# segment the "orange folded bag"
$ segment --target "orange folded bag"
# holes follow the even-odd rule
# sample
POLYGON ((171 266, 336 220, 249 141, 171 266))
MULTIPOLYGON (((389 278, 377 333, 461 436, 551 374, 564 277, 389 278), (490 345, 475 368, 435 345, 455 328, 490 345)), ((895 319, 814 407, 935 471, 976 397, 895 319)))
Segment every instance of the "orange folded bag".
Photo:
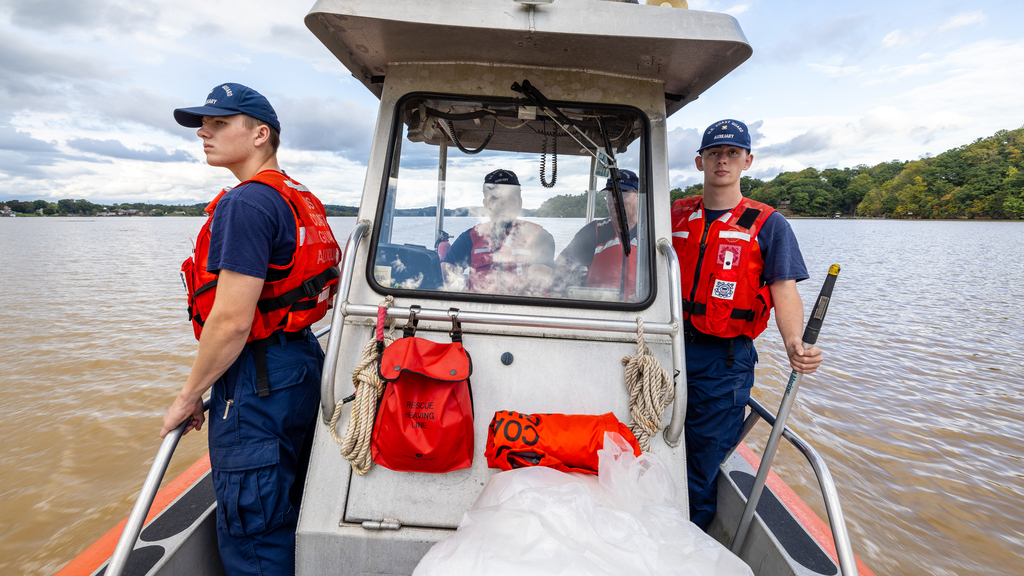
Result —
POLYGON ((581 472, 597 474, 599 461, 597 453, 603 446, 605 432, 617 432, 633 447, 634 455, 641 455, 640 447, 633 433, 611 413, 600 415, 524 414, 511 411, 498 411, 489 425, 485 455, 489 467, 507 470, 530 466, 544 466, 567 472, 581 472))

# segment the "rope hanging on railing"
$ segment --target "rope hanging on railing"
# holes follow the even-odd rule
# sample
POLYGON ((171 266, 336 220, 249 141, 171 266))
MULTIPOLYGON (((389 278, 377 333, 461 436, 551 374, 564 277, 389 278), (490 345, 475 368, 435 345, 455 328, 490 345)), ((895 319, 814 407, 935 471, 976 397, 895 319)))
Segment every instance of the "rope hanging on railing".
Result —
POLYGON ((642 450, 646 452, 650 450, 649 438, 662 428, 661 424, 665 409, 674 399, 674 388, 670 375, 660 364, 649 349, 645 345, 643 331, 643 319, 637 316, 637 355, 623 357, 622 362, 625 366, 626 384, 630 397, 630 406, 631 422, 627 425, 636 437, 642 450))
MULTIPOLYGON (((340 401, 336 405, 329 427, 332 438, 341 445, 341 454, 349 461, 354 472, 358 475, 365 475, 371 467, 370 443, 377 406, 383 392, 384 382, 380 377, 379 368, 380 353, 377 348, 376 329, 373 336, 363 349, 360 363, 352 372, 352 380, 355 390, 352 408, 344 438, 339 438, 336 432, 336 425, 347 398, 340 401)), ((383 337, 385 347, 394 341, 395 319, 388 320, 389 330, 383 337)), ((389 295, 380 305, 383 310, 394 305, 394 297, 389 295)), ((378 322, 384 322, 382 314, 378 314, 378 322)))

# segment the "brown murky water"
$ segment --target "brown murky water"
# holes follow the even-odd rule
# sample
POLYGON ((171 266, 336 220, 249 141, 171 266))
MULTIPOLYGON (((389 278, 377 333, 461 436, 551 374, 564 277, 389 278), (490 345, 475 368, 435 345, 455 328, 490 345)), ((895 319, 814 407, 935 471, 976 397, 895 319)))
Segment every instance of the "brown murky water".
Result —
MULTIPOLYGON (((809 307, 831 262, 843 265, 821 341, 828 363, 802 386, 789 424, 826 458, 837 483, 856 552, 879 574, 1017 574, 1024 563, 1024 517, 1018 502, 1024 491, 1021 377, 1024 373, 1024 335, 1020 305, 1024 300, 1024 223, 794 220, 812 278, 800 286, 809 307)), ((188 373, 196 346, 185 317, 178 268, 203 220, 195 218, 124 218, 96 219, 0 218, 0 348, 0 574, 51 575, 128 513, 157 448, 160 418, 188 373)), ((787 374, 778 336, 771 328, 761 338, 756 396, 774 412, 787 374)), ((823 518, 824 510, 808 465, 794 449, 784 443, 775 468, 823 518)), ((167 475, 173 477, 205 452, 205 435, 193 433, 183 438, 167 475)), ((353 219, 331 219, 338 237, 347 237, 353 219)), ((762 424, 749 441, 760 450, 768 431, 762 424)), ((577 225, 566 221, 569 236, 577 225)))

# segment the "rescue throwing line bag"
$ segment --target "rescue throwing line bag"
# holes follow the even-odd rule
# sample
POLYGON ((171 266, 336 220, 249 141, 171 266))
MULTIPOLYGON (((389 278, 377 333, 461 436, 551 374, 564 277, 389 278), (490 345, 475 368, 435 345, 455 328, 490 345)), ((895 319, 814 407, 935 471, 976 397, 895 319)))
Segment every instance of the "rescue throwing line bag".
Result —
POLYGON ((641 456, 639 444, 632 432, 611 413, 600 415, 527 414, 510 411, 497 411, 489 425, 485 455, 489 467, 508 470, 530 466, 544 466, 567 472, 582 472, 597 475, 599 462, 598 451, 603 447, 605 431, 619 433, 632 447, 635 456, 641 456))
POLYGON ((461 344, 461 331, 453 331, 453 343, 443 344, 408 335, 391 343, 382 351, 379 372, 386 384, 378 410, 371 439, 371 455, 375 463, 396 471, 440 473, 471 467, 474 446, 472 394, 469 380, 472 370, 471 359, 461 344))

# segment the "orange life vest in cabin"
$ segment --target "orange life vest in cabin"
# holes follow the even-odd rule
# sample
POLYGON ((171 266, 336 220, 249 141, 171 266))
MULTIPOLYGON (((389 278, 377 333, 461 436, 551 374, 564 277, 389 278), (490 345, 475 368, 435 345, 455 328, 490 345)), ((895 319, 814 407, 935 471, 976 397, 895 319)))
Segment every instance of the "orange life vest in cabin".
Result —
POLYGON ((543 230, 542 226, 523 220, 515 220, 508 233, 495 245, 492 234, 494 223, 489 221, 475 226, 470 230, 470 238, 472 242, 471 267, 467 284, 469 291, 474 292, 512 295, 521 293, 525 287, 528 268, 533 260, 538 238, 543 230))
POLYGON ((774 209, 768 205, 745 198, 734 208, 712 222, 705 222, 702 196, 677 200, 673 205, 672 214, 673 245, 680 259, 684 317, 699 332, 716 337, 729 338, 744 335, 755 338, 766 328, 772 305, 770 288, 762 282, 764 263, 756 235, 774 209))
POLYGON ((631 248, 630 255, 624 258, 624 252, 619 234, 610 218, 594 222, 594 228, 597 239, 593 259, 588 269, 586 283, 586 287, 606 288, 619 290, 624 300, 628 300, 636 294, 636 269, 637 241, 635 237, 631 239, 631 248), (610 238, 602 242, 602 228, 606 226, 611 227, 612 231, 610 238))
MULTIPOLYGON (((323 318, 332 304, 332 296, 336 291, 339 275, 337 267, 341 257, 341 251, 327 222, 325 211, 320 201, 304 186, 280 172, 266 169, 244 183, 259 182, 276 189, 288 203, 295 219, 296 247, 290 262, 285 265, 269 264, 266 280, 259 298, 247 342, 261 340, 282 329, 286 332, 297 332, 323 318)), ((207 271, 207 265, 211 226, 217 203, 229 189, 223 189, 206 208, 208 217, 198 236, 193 255, 184 261, 181 268, 188 295, 188 310, 197 340, 213 306, 218 275, 207 271)))

